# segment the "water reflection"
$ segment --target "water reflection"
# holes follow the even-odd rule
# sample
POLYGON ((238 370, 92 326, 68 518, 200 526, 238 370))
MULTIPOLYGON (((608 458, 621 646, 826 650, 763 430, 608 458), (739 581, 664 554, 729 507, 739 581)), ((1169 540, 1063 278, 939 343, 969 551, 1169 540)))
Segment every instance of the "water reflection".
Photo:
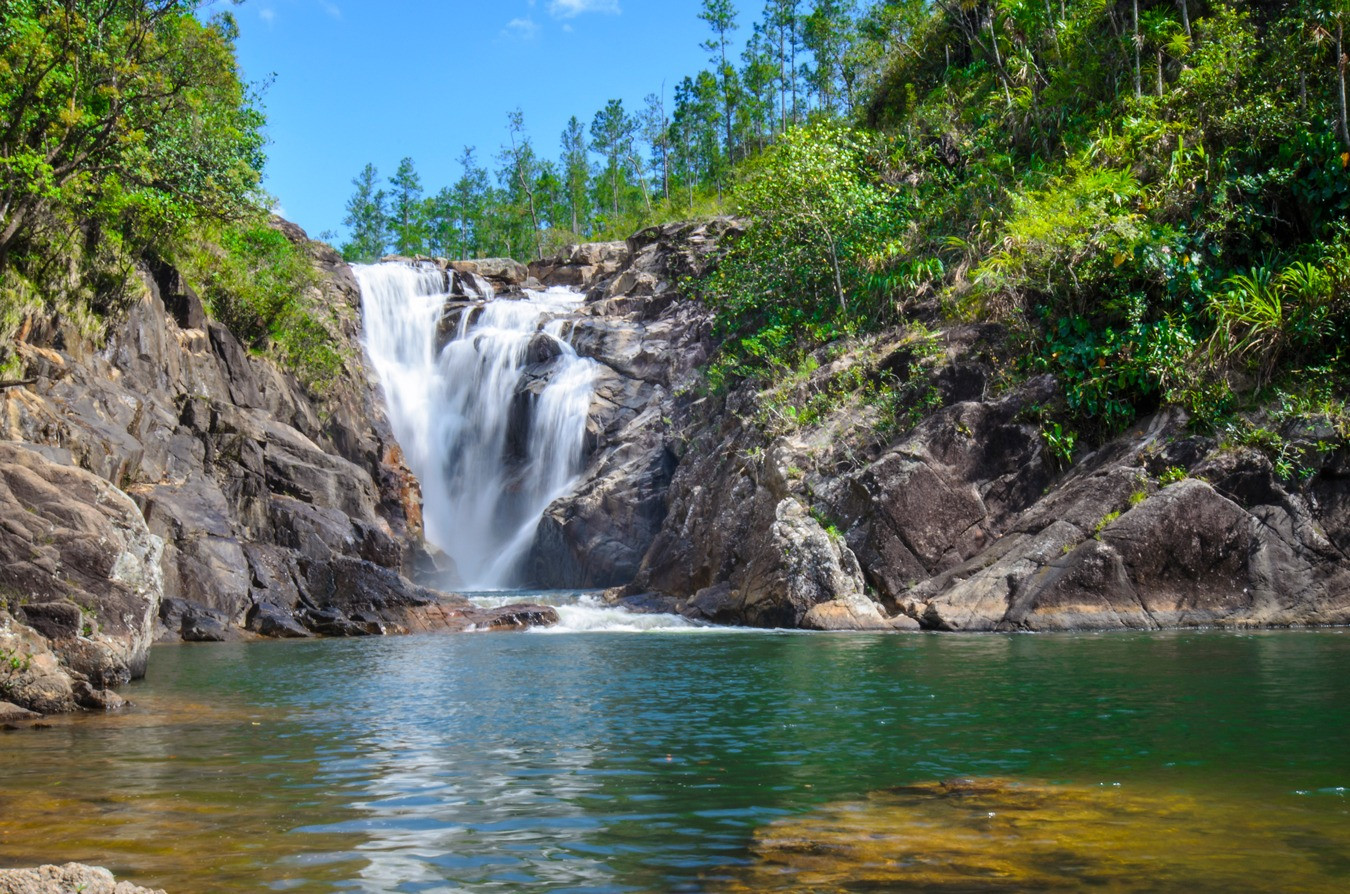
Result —
MULTIPOLYGON (((128 715, 58 721, 47 729, 0 735, 0 864, 87 860, 175 893, 259 891, 691 891, 736 884, 793 889, 806 871, 766 849, 767 837, 792 828, 798 842, 830 841, 848 812, 877 790, 956 776, 1048 780, 1074 791, 1119 782, 1127 792, 1171 793, 1211 815, 1263 813, 1285 843, 1279 859, 1327 864, 1329 848, 1289 842, 1350 841, 1350 802, 1338 788, 1350 783, 1350 636, 1328 633, 995 637, 638 634, 634 635, 484 636, 160 648, 128 715)), ((1150 833, 1167 842, 1165 823, 1150 833)))

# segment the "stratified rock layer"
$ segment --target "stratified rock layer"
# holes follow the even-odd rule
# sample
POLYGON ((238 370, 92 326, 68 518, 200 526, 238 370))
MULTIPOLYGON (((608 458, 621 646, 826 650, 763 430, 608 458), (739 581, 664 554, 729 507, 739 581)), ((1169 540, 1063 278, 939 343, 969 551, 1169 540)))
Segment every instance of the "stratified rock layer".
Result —
POLYGON ((106 481, 79 468, 57 464, 23 445, 0 442, 0 590, 13 616, 0 610, 0 696, 24 708, 44 713, 73 710, 76 706, 103 707, 118 700, 106 691, 143 674, 164 587, 160 568, 163 540, 151 533, 134 502, 106 481))
MULTIPOLYGON (((248 634, 284 637, 381 634, 411 629, 493 627, 493 620, 464 601, 415 584, 408 576, 436 566, 422 546, 421 495, 386 421, 380 389, 367 368, 360 344, 360 294, 351 270, 331 248, 308 240, 299 228, 278 220, 273 224, 308 256, 317 276, 309 302, 325 310, 328 335, 345 360, 342 370, 319 391, 309 389, 208 317, 181 273, 163 262, 141 272, 142 295, 97 344, 55 318, 30 318, 15 349, 32 384, 0 391, 0 472, 0 614, 0 647, 22 652, 21 696, 0 692, 0 700, 41 712, 117 704, 106 690, 144 672, 146 646, 155 637, 196 641, 224 640, 248 634)), ((493 275, 523 274, 523 266, 485 265, 493 275)), ((453 570, 441 566, 436 583, 452 580, 453 570)))

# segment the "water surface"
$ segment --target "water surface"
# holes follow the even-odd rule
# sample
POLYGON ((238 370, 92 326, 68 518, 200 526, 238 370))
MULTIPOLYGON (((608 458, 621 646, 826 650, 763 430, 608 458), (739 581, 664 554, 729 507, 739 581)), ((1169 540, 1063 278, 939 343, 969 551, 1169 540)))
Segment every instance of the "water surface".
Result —
MULTIPOLYGON (((665 630, 640 633, 519 634, 157 647, 145 682, 128 690, 137 707, 123 715, 54 721, 48 728, 0 734, 0 865, 85 860, 176 894, 267 890, 368 892, 846 890, 862 864, 903 863, 894 853, 840 846, 842 838, 887 840, 878 825, 917 824, 945 841, 964 829, 950 856, 1018 847, 1006 835, 970 826, 970 801, 955 813, 888 791, 955 777, 1006 780, 1045 803, 1047 789, 1066 798, 1038 815, 1082 814, 1086 828, 1117 827, 1117 812, 1134 830, 1055 847, 1056 873, 1089 877, 1072 851, 1102 839, 1169 841, 1168 820, 1216 829, 1212 843, 1246 841, 1258 819, 1263 863, 1286 868, 1298 890, 1350 890, 1350 636, 1347 632, 1189 633, 1042 636, 816 635, 665 630), (1082 792, 1123 792, 1121 807, 1080 804, 1082 792), (792 856, 833 849, 825 866, 792 856)), ((1176 864, 1141 888, 1097 884, 1105 890, 1182 890, 1239 884, 1214 876, 1213 854, 1186 856, 1178 837, 1176 864)), ((945 890, 1003 890, 998 868, 945 890)), ((1017 828, 1026 836, 1035 818, 1030 810, 1017 828)))

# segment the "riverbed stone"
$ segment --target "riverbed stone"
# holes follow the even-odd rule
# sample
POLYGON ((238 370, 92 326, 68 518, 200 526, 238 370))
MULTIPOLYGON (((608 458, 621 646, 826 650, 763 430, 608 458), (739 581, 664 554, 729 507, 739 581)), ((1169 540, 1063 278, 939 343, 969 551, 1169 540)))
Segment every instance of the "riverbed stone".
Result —
POLYGON ((0 869, 0 894, 97 894, 166 894, 163 890, 138 887, 129 882, 117 880, 108 869, 73 863, 69 863, 61 866, 47 865, 32 869, 0 869))

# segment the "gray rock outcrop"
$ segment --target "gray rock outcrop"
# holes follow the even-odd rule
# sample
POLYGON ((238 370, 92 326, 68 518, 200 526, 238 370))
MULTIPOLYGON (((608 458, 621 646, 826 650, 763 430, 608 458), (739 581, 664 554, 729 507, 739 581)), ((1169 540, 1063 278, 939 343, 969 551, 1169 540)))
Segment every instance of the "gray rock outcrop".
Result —
MULTIPOLYGON (((181 273, 163 262, 142 271, 142 294, 99 342, 54 317, 31 317, 14 346, 29 385, 0 390, 0 476, 0 611, 7 611, 6 633, 31 657, 33 698, 4 700, 45 712, 98 702, 97 694, 143 672, 146 647, 153 637, 208 641, 242 636, 364 635, 434 627, 462 629, 483 620, 467 602, 420 586, 409 578, 436 564, 422 547, 421 494, 385 419, 382 398, 360 347, 360 292, 350 269, 330 247, 308 240, 298 227, 275 219, 272 224, 308 256, 317 277, 309 303, 325 308, 327 336, 343 357, 342 369, 320 388, 307 388, 269 359, 244 347, 227 328, 211 320, 181 273), (49 685, 46 656, 35 635, 75 683, 72 694, 49 685)), ((498 264, 491 273, 514 276, 525 268, 498 264)), ((487 290, 486 282, 465 273, 464 281, 487 290)), ((438 568, 439 581, 449 579, 453 569, 438 568)))
POLYGON ((108 482, 87 471, 53 462, 26 446, 0 442, 0 589, 8 612, 0 612, 0 693, 7 701, 40 713, 73 710, 76 706, 103 707, 116 698, 104 692, 143 675, 163 592, 161 566, 163 540, 151 533, 134 502, 108 482))
POLYGON ((1192 435, 1177 412, 1153 416, 1066 470, 1041 436, 1040 408, 1061 400, 1052 377, 1033 378, 1004 393, 990 394, 1003 333, 993 326, 955 325, 918 341, 904 329, 823 351, 815 372, 799 381, 740 387, 722 396, 701 396, 698 369, 715 349, 709 310, 681 295, 680 281, 715 262, 718 239, 735 238, 733 222, 654 228, 620 244, 581 246, 529 268, 539 281, 584 289, 588 301, 566 334, 579 352, 603 364, 589 426, 589 465, 575 491, 550 507, 539 528, 529 570, 540 584, 612 588, 611 598, 640 610, 669 610, 716 622, 823 629, 1044 630, 1350 623, 1350 452, 1343 438, 1330 438, 1303 482, 1281 480, 1265 456, 1192 435), (840 376, 871 384, 847 393, 830 390, 840 376), (810 423, 784 423, 806 405, 815 407, 810 423), (860 399, 863 393, 887 395, 888 406, 860 399))
POLYGON ((706 362, 713 347, 710 313, 699 304, 679 299, 679 279, 703 272, 713 260, 718 243, 738 226, 728 218, 702 223, 648 228, 625 242, 574 247, 565 257, 537 263, 531 268, 545 285, 567 285, 587 292, 586 304, 563 332, 579 353, 598 361, 599 369, 587 433, 588 467, 577 490, 549 509, 541 523, 526 570, 528 578, 548 587, 605 587, 626 584, 634 578, 667 513, 667 492, 684 445, 673 423, 676 405, 697 386, 700 366, 706 362))
POLYGON ((61 866, 47 865, 32 869, 12 869, 0 870, 0 894, 166 894, 163 890, 142 888, 125 881, 118 882, 108 869, 72 863, 61 866))

